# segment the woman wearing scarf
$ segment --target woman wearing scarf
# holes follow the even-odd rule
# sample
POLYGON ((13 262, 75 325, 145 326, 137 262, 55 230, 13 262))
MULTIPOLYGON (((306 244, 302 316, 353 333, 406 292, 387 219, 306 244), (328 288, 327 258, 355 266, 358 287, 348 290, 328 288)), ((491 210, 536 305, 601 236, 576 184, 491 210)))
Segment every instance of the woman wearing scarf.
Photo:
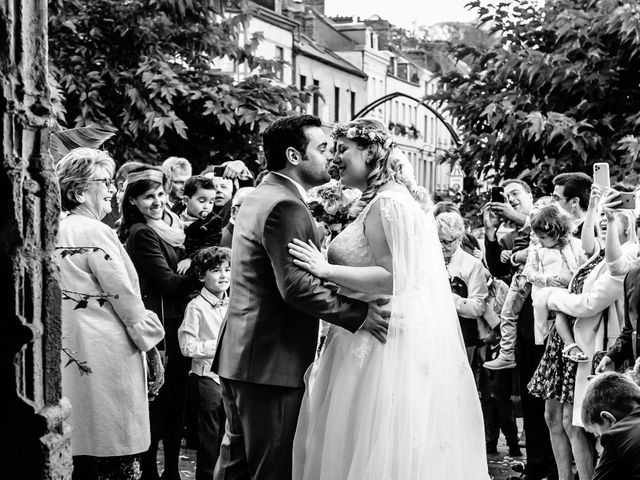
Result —
POLYGON ((178 263, 183 257, 184 232, 179 217, 166 208, 167 195, 165 190, 168 180, 161 168, 145 166, 132 170, 128 175, 122 202, 122 222, 119 228, 120 240, 125 243, 139 276, 143 300, 148 309, 155 311, 163 322, 166 331, 164 348, 166 353, 165 385, 150 404, 151 446, 142 458, 142 472, 144 480, 157 480, 158 476, 156 459, 159 439, 163 441, 165 460, 165 468, 162 478, 166 480, 179 480, 178 462, 183 428, 190 360, 181 355, 178 343, 177 334, 189 295, 197 286, 189 277, 176 273, 178 263))

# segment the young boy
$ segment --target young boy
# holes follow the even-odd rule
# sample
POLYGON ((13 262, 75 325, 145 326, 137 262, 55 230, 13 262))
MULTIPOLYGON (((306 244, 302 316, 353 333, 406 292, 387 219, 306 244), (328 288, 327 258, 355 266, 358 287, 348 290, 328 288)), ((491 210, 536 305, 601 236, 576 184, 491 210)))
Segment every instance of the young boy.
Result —
POLYGON ((216 189, 211 179, 201 175, 196 175, 187 179, 184 185, 184 194, 180 201, 174 204, 172 211, 179 215, 185 227, 189 226, 196 220, 205 218, 213 210, 216 194, 216 189))
POLYGON ((585 393, 582 406, 582 419, 585 429, 599 437, 603 449, 593 476, 593 480, 640 480, 640 421, 640 389, 628 376, 614 372, 607 372, 594 377, 589 384, 585 393))
POLYGON ((187 255, 191 255, 195 252, 203 248, 220 245, 223 229, 230 219, 231 199, 233 192, 233 181, 225 178, 212 176, 208 173, 203 173, 212 183, 215 189, 213 206, 209 210, 206 215, 199 218, 189 225, 185 227, 185 248, 187 255))
POLYGON ((224 427, 225 417, 222 402, 221 389, 218 376, 210 371, 216 348, 219 331, 228 307, 227 293, 230 282, 230 249, 218 247, 209 247, 199 251, 194 255, 190 272, 203 283, 203 287, 198 295, 188 304, 183 321, 178 331, 178 338, 181 350, 184 356, 192 358, 189 382, 189 391, 192 396, 190 403, 195 406, 197 439, 196 478, 212 478, 220 447, 224 427))

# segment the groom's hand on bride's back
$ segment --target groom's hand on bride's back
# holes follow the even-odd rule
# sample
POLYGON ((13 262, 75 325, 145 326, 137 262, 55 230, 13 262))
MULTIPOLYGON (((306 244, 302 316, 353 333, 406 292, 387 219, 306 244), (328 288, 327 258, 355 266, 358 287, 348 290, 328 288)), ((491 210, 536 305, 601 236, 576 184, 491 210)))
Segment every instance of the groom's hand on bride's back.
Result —
POLYGON ((388 331, 389 320, 391 313, 389 302, 389 299, 380 299, 373 302, 369 302, 369 310, 366 318, 360 329, 369 332, 378 340, 382 343, 386 343, 386 339, 388 331))

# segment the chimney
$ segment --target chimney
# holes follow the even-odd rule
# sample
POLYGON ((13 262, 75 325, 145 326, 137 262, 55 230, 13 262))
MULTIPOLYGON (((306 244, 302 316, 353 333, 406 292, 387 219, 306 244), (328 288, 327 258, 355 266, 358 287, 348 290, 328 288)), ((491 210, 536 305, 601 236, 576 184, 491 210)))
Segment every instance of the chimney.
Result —
POLYGON ((305 7, 306 6, 314 9, 322 15, 325 15, 325 0, 304 0, 305 7))
POLYGON ((313 13, 308 11, 304 15, 302 21, 303 30, 304 34, 313 40, 315 40, 314 36, 315 16, 313 13))

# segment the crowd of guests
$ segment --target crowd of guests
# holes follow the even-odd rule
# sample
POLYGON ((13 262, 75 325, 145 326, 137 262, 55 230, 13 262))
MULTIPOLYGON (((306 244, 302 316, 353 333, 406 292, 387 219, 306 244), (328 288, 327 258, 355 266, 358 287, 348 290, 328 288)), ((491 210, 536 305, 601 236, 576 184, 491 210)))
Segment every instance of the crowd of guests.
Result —
POLYGON ((519 179, 503 180, 503 202, 495 198, 483 207, 482 249, 468 240, 470 230, 455 207, 445 202, 436 205, 435 212, 442 249, 449 273, 462 333, 472 366, 477 373, 478 387, 484 414, 487 454, 494 454, 501 430, 513 457, 521 455, 513 400, 520 400, 527 457, 526 464, 515 464, 523 479, 573 479, 576 471, 579 478, 638 478, 634 476, 617 476, 621 472, 638 472, 637 462, 631 456, 640 445, 640 424, 635 419, 637 386, 619 373, 596 381, 590 381, 609 370, 625 371, 637 358, 636 344, 638 255, 639 251, 635 210, 620 208, 619 193, 633 191, 630 186, 618 184, 609 189, 594 183, 585 173, 563 173, 554 179, 554 189, 550 196, 534 199, 530 185, 519 179), (623 419, 619 436, 614 425, 623 419), (500 311, 498 325, 492 309, 500 311), (601 447, 595 442, 601 434, 601 447), (615 416, 607 409, 617 409, 615 416))
POLYGON ((230 250, 219 245, 231 246, 233 219, 243 199, 253 186, 238 189, 239 180, 252 178, 243 162, 231 162, 193 176, 190 163, 185 158, 171 157, 160 167, 134 162, 125 163, 116 172, 114 160, 105 151, 77 147, 56 164, 64 213, 58 243, 63 299, 63 393, 72 403, 74 478, 179 479, 179 454, 185 432, 185 418, 192 419, 190 435, 197 450, 197 479, 212 478, 225 425, 218 377, 210 371, 219 329, 225 315, 230 278, 230 250), (164 450, 164 470, 161 478, 157 466, 157 454, 160 440, 164 450))
MULTIPOLYGON (((109 478, 179 480, 178 460, 183 438, 188 435, 197 452, 196 479, 212 479, 225 423, 219 378, 211 370, 218 334, 228 306, 231 250, 235 217, 255 183, 242 161, 231 161, 194 175, 188 160, 170 156, 160 168, 133 161, 119 167, 105 151, 78 147, 56 164, 65 216, 61 221, 58 244, 61 275, 63 350, 62 391, 72 401, 74 479, 109 478), (164 470, 161 477, 156 464, 160 440, 164 450, 164 470)), ((640 462, 635 461, 640 447, 640 390, 635 379, 623 373, 636 359, 640 264, 635 211, 619 208, 618 192, 633 190, 623 184, 604 190, 582 172, 557 175, 551 196, 534 199, 530 185, 519 179, 502 181, 503 196, 483 206, 483 235, 474 236, 455 203, 441 202, 433 207, 467 356, 475 373, 484 415, 487 454, 496 454, 500 431, 505 437, 511 456, 520 456, 524 434, 527 458, 520 479, 573 479, 574 464, 580 479, 640 478, 640 462), (525 432, 517 432, 515 400, 519 398, 525 432)))

